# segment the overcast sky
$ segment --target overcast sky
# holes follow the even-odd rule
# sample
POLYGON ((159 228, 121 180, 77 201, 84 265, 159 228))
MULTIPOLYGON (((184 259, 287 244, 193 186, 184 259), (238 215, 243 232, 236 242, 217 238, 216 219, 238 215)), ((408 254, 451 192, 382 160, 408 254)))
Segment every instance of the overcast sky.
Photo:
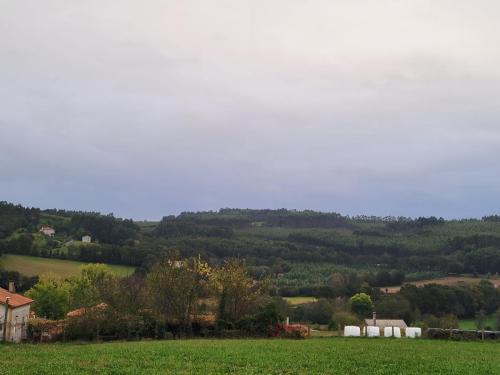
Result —
POLYGON ((0 0, 0 199, 45 208, 96 210, 125 217, 156 219, 171 213, 227 207, 314 209, 352 214, 463 217, 474 217, 500 212, 500 1, 496 0, 343 0, 215 0, 149 1, 129 0, 0 0))

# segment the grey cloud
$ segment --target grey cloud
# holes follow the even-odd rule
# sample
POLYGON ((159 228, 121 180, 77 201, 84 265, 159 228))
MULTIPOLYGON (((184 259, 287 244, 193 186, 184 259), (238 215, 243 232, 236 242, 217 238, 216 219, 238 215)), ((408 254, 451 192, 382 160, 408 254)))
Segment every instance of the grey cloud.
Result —
POLYGON ((100 210, 137 218, 155 218, 180 211, 226 207, 282 207, 340 211, 348 214, 476 216, 498 211, 500 142, 498 101, 500 97, 498 4, 494 1, 417 1, 413 2, 311 1, 214 1, 152 2, 73 1, 63 0, 13 2, 0 0, 0 150, 0 198, 37 206, 100 210))

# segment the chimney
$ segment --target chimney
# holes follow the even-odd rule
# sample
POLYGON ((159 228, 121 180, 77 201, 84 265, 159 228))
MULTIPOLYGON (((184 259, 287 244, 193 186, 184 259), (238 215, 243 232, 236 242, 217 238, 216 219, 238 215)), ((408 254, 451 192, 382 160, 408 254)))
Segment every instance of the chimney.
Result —
POLYGON ((8 290, 10 293, 14 293, 16 292, 15 283, 13 281, 9 281, 8 286, 8 290))
POLYGON ((376 326, 377 324, 376 317, 376 313, 374 310, 373 315, 373 326, 376 326))

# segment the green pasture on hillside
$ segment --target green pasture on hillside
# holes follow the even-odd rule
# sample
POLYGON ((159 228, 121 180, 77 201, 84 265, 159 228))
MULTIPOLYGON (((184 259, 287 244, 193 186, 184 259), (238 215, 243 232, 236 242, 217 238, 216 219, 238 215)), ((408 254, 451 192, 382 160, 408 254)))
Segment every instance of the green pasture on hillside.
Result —
POLYGON ((305 304, 318 301, 316 297, 300 296, 296 296, 298 297, 284 297, 284 299, 292 305, 298 305, 305 304))
MULTIPOLYGON (((62 277, 66 277, 79 274, 81 266, 88 263, 50 258, 45 258, 20 255, 5 254, 0 257, 0 267, 6 270, 13 271, 17 271, 24 275, 30 276, 41 275, 47 273, 53 273, 62 277)), ((119 275, 126 275, 134 273, 134 268, 126 266, 116 265, 108 265, 113 272, 119 275)))
POLYGON ((482 342, 463 342, 399 339, 335 338, 300 340, 203 340, 126 342, 94 344, 42 344, 0 345, 0 356, 2 360, 0 374, 17 375, 38 374, 206 374, 346 374, 409 375, 452 374, 456 375, 471 374, 491 375, 500 373, 500 343, 482 342))

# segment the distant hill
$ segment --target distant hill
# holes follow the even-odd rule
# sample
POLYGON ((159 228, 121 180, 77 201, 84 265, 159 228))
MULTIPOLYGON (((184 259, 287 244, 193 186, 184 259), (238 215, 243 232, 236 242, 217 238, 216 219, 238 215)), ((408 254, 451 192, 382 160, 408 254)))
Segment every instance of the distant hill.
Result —
POLYGON ((158 222, 136 222, 94 212, 85 212, 28 208, 4 202, 0 204, 0 252, 83 261, 128 265, 146 269, 169 252, 177 251, 186 256, 199 255, 216 265, 229 257, 245 258, 251 272, 257 276, 269 274, 280 288, 296 288, 327 283, 333 273, 361 272, 372 286, 392 285, 405 279, 414 279, 453 274, 492 274, 500 272, 500 217, 495 215, 478 219, 448 220, 432 217, 425 218, 346 216, 336 213, 325 213, 312 211, 278 210, 224 209, 214 212, 188 212, 175 216, 166 216, 158 222), (40 226, 51 226, 56 232, 52 238, 39 233, 40 226), (82 235, 91 235, 92 243, 81 243, 82 235))

